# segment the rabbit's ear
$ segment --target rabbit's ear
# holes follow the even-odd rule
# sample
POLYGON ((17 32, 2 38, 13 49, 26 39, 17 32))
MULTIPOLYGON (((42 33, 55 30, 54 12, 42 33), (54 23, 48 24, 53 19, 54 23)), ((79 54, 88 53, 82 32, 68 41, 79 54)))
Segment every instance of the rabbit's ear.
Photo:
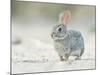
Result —
POLYGON ((59 18, 59 22, 62 24, 66 25, 69 21, 71 18, 71 12, 67 10, 65 11, 64 12, 60 14, 59 18))

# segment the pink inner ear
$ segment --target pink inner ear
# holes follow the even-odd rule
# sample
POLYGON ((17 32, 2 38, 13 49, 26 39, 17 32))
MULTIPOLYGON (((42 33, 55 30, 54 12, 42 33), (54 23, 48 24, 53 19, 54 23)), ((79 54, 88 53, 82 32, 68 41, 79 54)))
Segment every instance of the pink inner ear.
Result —
POLYGON ((61 21, 65 26, 69 21, 71 16, 70 12, 66 11, 66 13, 65 11, 61 19, 61 21))

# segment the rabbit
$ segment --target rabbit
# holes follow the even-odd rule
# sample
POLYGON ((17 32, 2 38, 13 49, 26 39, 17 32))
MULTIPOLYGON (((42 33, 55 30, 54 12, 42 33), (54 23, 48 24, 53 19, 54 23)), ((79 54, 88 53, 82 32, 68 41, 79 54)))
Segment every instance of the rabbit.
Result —
POLYGON ((81 59, 79 58, 83 55, 84 51, 84 40, 82 35, 81 32, 74 30, 67 30, 67 27, 68 23, 71 19, 71 12, 68 10, 65 11, 59 15, 59 24, 55 25, 53 28, 51 35, 52 38, 54 43, 54 47, 60 57, 60 60, 63 61, 67 61, 69 58, 69 56, 75 56, 76 58, 74 59, 81 59))

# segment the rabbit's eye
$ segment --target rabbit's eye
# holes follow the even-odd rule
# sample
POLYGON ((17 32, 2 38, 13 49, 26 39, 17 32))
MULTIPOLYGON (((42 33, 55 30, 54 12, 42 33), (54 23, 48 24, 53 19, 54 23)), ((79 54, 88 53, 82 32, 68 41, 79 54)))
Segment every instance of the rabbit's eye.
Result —
POLYGON ((58 31, 61 32, 62 30, 63 29, 59 28, 58 31))

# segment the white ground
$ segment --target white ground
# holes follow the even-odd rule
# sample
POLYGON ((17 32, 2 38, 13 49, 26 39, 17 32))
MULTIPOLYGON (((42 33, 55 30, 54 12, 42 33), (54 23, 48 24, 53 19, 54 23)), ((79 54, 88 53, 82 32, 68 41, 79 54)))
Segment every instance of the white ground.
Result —
POLYGON ((32 38, 23 38, 22 43, 17 45, 12 45, 12 73, 27 73, 40 72, 55 71, 71 70, 89 69, 94 69, 95 67, 95 39, 94 34, 89 35, 84 33, 85 39, 85 53, 83 55, 81 60, 74 60, 74 59, 70 57, 69 61, 67 62, 63 62, 59 60, 59 56, 58 55, 54 49, 52 44, 45 43, 39 40, 32 38))

